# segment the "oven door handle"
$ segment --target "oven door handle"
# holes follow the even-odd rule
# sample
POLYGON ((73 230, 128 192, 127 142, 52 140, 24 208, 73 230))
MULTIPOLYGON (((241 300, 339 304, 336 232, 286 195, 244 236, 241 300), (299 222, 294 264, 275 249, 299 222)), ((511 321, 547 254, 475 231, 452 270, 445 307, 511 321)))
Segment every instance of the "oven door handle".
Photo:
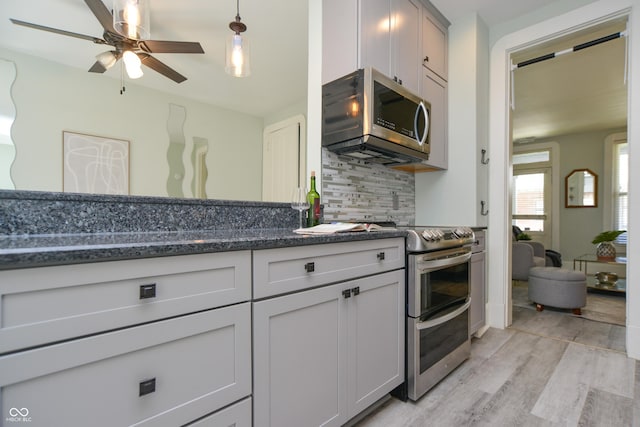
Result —
POLYGON ((437 259, 420 262, 417 266, 418 274, 426 273, 437 270, 447 267, 466 262, 471 258, 472 253, 469 252, 462 255, 448 258, 437 259), (420 268, 421 264, 425 266, 425 268, 420 268))
POLYGON ((469 297, 466 302, 462 306, 455 310, 441 317, 438 317, 434 319, 421 322, 416 323, 416 330, 422 330, 434 327, 440 325, 449 321, 461 314, 469 308, 471 303, 471 299, 469 297))

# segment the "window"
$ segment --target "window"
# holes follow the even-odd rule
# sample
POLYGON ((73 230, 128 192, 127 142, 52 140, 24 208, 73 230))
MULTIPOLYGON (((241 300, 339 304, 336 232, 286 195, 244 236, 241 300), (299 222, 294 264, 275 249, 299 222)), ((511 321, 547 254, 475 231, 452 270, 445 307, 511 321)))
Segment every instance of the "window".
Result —
POLYGON ((552 202, 553 198, 552 179, 552 145, 536 144, 536 147, 515 147, 512 159, 513 165, 512 200, 512 224, 527 232, 534 240, 542 243, 547 247, 552 247, 553 241, 552 219, 553 215, 552 202))
MULTIPOLYGON (((613 200, 613 229, 618 230, 628 230, 628 143, 626 142, 617 142, 613 144, 613 192, 612 196, 613 200)), ((627 240, 627 233, 623 233, 615 242, 626 246, 627 240)))

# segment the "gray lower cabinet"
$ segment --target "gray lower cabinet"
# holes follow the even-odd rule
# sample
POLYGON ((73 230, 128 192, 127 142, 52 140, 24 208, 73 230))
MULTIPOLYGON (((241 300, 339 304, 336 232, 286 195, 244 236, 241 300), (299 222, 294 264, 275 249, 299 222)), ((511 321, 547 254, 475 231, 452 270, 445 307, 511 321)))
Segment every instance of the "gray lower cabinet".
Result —
POLYGON ((253 304, 254 362, 254 426, 340 426, 382 397, 404 381, 404 269, 389 272, 259 301, 253 304))
POLYGON ((237 407, 231 406, 251 396, 251 251, 233 252, 0 271, 0 354, 0 388, 1 424, 16 423, 26 417, 30 426, 180 426, 196 420, 205 426, 251 425, 251 400, 237 407))
POLYGON ((481 230, 475 232, 476 242, 472 248, 472 254, 470 266, 470 295, 471 299, 470 314, 470 334, 474 334, 480 330, 486 323, 485 313, 486 303, 486 263, 485 240, 485 232, 481 230))
POLYGON ((202 419, 189 424, 185 427, 252 427, 252 399, 249 397, 202 419))

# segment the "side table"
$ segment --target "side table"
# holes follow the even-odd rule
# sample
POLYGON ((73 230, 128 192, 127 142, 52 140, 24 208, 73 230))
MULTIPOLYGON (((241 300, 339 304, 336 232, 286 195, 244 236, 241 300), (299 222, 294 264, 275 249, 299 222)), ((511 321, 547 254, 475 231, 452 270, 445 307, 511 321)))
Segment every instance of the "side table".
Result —
MULTIPOLYGON (((589 265, 598 264, 621 266, 627 265, 627 257, 616 257, 615 260, 599 260, 595 254, 585 254, 573 259, 573 269, 576 270, 583 271, 587 276, 587 289, 599 290, 622 293, 626 293, 626 278, 619 278, 615 285, 611 285, 599 283, 597 279, 593 275, 596 271, 594 271, 590 277, 588 271, 589 265)), ((601 269, 597 271, 603 271, 601 269)))

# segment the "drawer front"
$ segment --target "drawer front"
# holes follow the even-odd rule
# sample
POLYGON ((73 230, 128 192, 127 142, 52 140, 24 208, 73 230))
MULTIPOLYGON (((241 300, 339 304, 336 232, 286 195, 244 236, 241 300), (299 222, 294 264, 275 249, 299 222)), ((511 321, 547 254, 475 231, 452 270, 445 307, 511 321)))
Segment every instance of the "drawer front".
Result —
POLYGON ((477 252, 481 252, 485 250, 485 246, 486 234, 484 230, 477 230, 479 231, 474 231, 475 238, 475 242, 472 246, 472 252, 476 253, 477 252))
POLYGON ((253 297, 257 299, 369 275, 404 267, 404 239, 400 238, 386 239, 285 248, 254 251, 253 267, 253 297))
POLYGON ((0 273, 0 353, 11 351, 155 320, 249 300, 251 296, 250 251, 243 251, 121 261, 4 271, 0 273))
POLYGON ((188 427, 251 427, 252 423, 252 399, 249 397, 231 406, 193 423, 188 424, 188 427))
POLYGON ((11 408, 27 409, 31 426, 117 426, 132 425, 157 426, 182 425, 187 420, 194 420, 241 399, 251 394, 251 342, 250 302, 162 321, 0 357, 0 378, 2 414, 11 414, 11 408))

